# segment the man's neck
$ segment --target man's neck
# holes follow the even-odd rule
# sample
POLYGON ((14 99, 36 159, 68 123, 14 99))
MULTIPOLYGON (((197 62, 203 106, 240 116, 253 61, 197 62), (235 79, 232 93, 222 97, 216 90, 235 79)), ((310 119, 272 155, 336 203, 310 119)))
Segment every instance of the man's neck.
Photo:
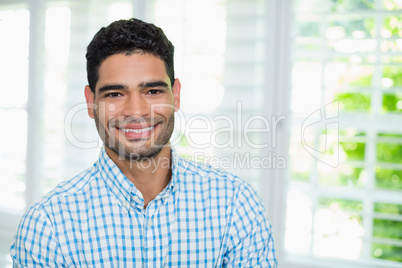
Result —
POLYGON ((144 199, 144 209, 148 204, 148 203, 156 197, 167 185, 171 179, 171 150, 169 145, 167 143, 158 154, 150 158, 136 161, 132 160, 132 161, 119 157, 116 153, 107 147, 105 147, 107 153, 112 160, 113 160, 123 173, 135 186, 141 193, 144 199))

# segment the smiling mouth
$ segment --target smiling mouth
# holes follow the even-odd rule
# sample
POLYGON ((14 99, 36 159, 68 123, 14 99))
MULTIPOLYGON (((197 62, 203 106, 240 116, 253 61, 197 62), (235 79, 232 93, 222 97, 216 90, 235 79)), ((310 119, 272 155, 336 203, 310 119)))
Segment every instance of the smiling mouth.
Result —
POLYGON ((141 128, 140 126, 132 126, 128 125, 126 126, 118 127, 117 129, 124 135, 127 140, 132 141, 148 140, 149 138, 155 130, 157 126, 157 125, 145 127, 141 128))
POLYGON ((124 128, 120 128, 118 129, 126 133, 144 133, 152 130, 156 127, 155 126, 151 126, 151 127, 139 129, 124 128))

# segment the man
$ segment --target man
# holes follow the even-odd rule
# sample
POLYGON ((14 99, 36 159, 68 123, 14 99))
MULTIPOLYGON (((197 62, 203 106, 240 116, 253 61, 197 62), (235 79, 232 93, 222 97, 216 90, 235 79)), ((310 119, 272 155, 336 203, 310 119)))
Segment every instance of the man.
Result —
POLYGON ((87 52, 87 69, 89 86, 84 87, 89 116, 95 119, 96 126, 104 144, 97 162, 90 168, 69 181, 62 183, 30 208, 23 217, 11 249, 11 255, 15 266, 30 267, 40 266, 51 267, 264 267, 276 267, 274 244, 270 227, 265 215, 261 200, 250 186, 232 174, 179 158, 169 142, 174 124, 174 112, 180 108, 180 81, 174 78, 173 57, 174 47, 159 27, 135 19, 117 21, 99 31, 89 45, 87 52))

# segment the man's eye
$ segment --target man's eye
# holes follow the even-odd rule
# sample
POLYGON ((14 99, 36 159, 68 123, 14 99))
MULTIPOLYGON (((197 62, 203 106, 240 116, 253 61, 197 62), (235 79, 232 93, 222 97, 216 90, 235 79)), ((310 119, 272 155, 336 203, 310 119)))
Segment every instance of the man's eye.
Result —
POLYGON ((121 94, 117 92, 111 92, 113 93, 109 93, 105 96, 107 97, 111 97, 112 98, 121 96, 121 94))
POLYGON ((162 92, 161 91, 161 90, 156 89, 152 89, 147 92, 149 95, 156 95, 162 92))

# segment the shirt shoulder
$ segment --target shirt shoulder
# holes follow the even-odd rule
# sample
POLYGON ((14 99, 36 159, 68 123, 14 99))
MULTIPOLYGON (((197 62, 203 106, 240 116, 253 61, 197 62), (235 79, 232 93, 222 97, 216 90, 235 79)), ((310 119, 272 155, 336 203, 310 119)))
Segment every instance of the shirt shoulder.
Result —
POLYGON ((76 199, 83 196, 87 196, 93 184, 99 184, 99 173, 96 162, 94 165, 87 169, 83 171, 71 179, 64 181, 60 183, 52 190, 46 194, 38 201, 31 206, 31 208, 36 209, 43 209, 54 204, 62 202, 62 203, 72 198, 76 199))
POLYGON ((235 195, 239 198, 243 199, 252 197, 256 203, 260 203, 261 201, 259 196, 254 188, 247 182, 233 173, 220 169, 214 167, 206 164, 180 158, 178 162, 180 173, 183 177, 182 184, 206 185, 210 187, 202 187, 209 189, 217 189, 222 190, 222 188, 226 189, 225 194, 228 194, 228 191, 235 195))

